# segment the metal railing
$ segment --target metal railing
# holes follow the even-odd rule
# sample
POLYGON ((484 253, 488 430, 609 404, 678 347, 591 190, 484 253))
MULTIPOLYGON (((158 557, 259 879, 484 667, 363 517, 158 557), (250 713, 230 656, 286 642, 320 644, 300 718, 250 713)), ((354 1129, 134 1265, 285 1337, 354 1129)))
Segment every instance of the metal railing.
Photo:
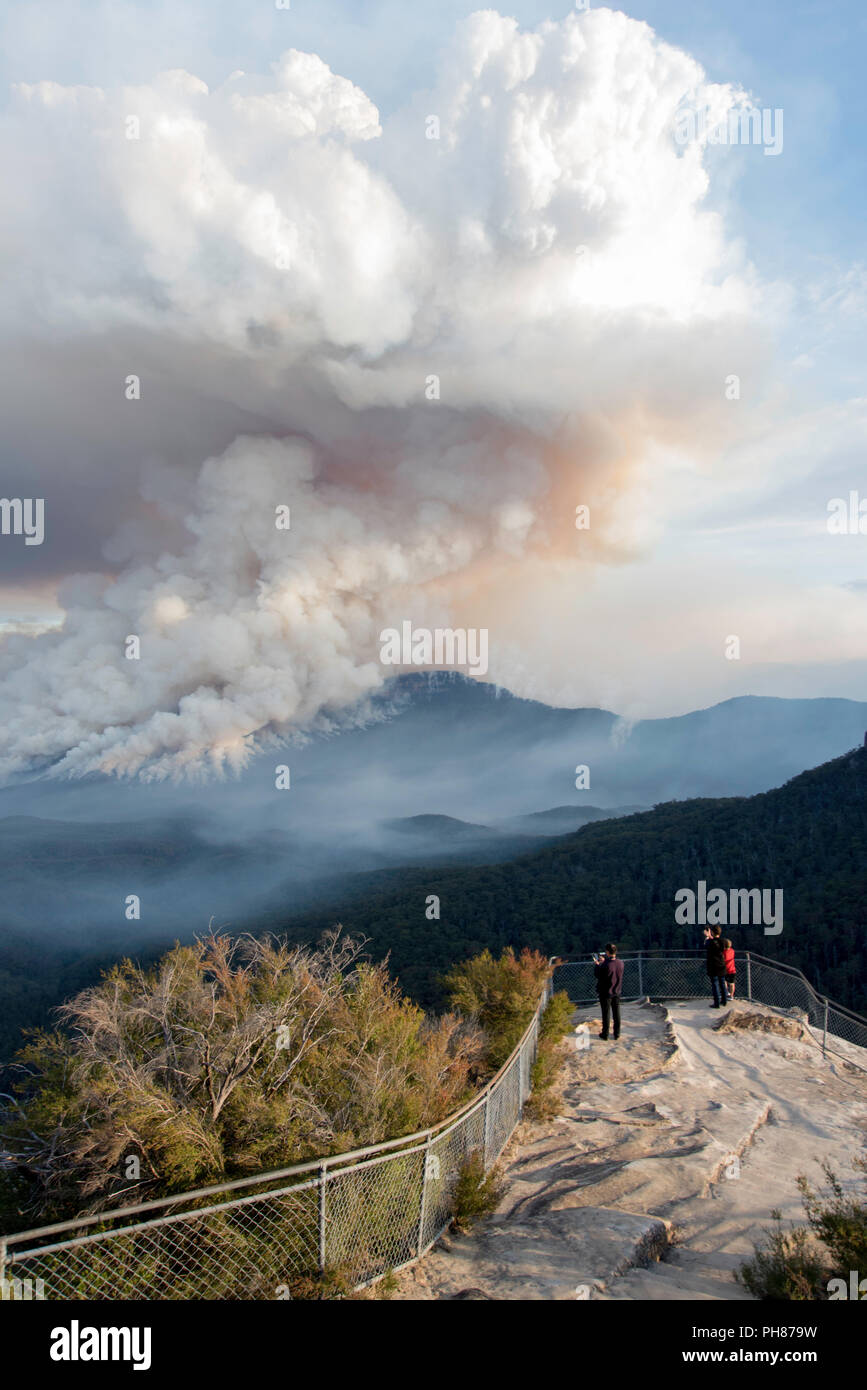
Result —
MULTIPOLYGON (((479 1153, 487 1171, 496 1162, 518 1123, 531 1088, 531 1067, 536 1057, 541 1013, 554 989, 565 989, 575 1004, 593 1003, 596 995, 592 960, 558 961, 525 1034, 501 1070, 475 1099, 441 1124, 415 1134, 329 1158, 0 1238, 0 1291, 38 1288, 40 1297, 64 1300, 130 1300, 271 1299, 291 1296, 293 1281, 336 1270, 356 1289, 417 1261, 447 1228, 453 1215, 452 1188, 466 1158, 479 1153)), ((738 990, 743 997, 783 1010, 798 1010, 821 1049, 867 1071, 867 1019, 819 995, 800 971, 748 951, 739 955, 738 990), (843 1054, 837 1040, 851 1045, 843 1054)), ((699 998, 709 994, 703 952, 640 951, 625 954, 624 1000, 699 998)))
POLYGON ((531 1089, 531 1069, 537 1054, 540 1016, 553 991, 548 980, 531 1023, 508 1060, 477 1097, 442 1123, 416 1134, 328 1158, 0 1238, 0 1296, 28 1297, 36 1287, 39 1297, 62 1300, 232 1300, 290 1298, 297 1280, 312 1280, 328 1271, 338 1271, 344 1284, 360 1289, 420 1258, 446 1230, 453 1216, 453 1187, 465 1160, 478 1153, 489 1171, 516 1128, 531 1089))
MULTIPOLYGON (((817 993, 802 972, 793 967, 748 951, 738 954, 737 991, 740 997, 786 1011, 797 1010, 824 1054, 830 1053, 867 1072, 867 1019, 817 993), (865 1050, 863 1056, 842 1051, 837 1044, 838 1040, 865 1050)), ((627 952, 620 957, 624 962, 623 1000, 633 1000, 648 997, 652 1000, 683 999, 708 996, 710 992, 703 951, 659 951, 627 952)), ((575 1004, 589 1004, 595 1000, 595 979, 592 959, 558 961, 554 971, 554 988, 565 989, 575 1004)))

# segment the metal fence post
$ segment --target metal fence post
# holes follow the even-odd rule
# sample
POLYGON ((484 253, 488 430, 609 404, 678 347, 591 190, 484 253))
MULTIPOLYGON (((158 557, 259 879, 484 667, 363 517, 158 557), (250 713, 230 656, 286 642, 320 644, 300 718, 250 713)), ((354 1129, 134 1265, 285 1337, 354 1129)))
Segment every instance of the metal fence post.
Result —
POLYGON ((319 1180, 320 1188, 319 1213, 319 1260, 320 1272, 324 1274, 326 1266, 326 1172, 327 1166, 324 1161, 320 1166, 319 1180))
POLYGON ((491 1120, 490 1107, 491 1092, 489 1088, 486 1094, 485 1101, 484 1142, 484 1165, 486 1172, 489 1165, 490 1143, 490 1124, 491 1120))
POLYGON ((750 953, 748 950, 746 953, 747 979, 747 999, 752 1002, 751 970, 751 960, 750 953))
POLYGON ((422 1179, 420 1205, 419 1228, 417 1246, 417 1254, 421 1255, 423 1248, 426 1211, 426 1194, 429 1160, 431 1154, 432 1136, 429 1134, 423 1153, 422 1179))
POLYGON ((644 994, 643 981, 643 952, 639 949, 638 956, 639 991, 639 998, 643 998, 644 994))
POLYGON ((826 1055, 827 1033, 828 1024, 829 1002, 825 997, 824 1004, 823 1037, 822 1044, 822 1053, 824 1057, 826 1055))

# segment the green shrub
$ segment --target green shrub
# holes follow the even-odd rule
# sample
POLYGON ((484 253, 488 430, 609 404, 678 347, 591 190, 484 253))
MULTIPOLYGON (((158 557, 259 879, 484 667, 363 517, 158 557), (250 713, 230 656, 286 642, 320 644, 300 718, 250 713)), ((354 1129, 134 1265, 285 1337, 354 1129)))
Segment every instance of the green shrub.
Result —
POLYGON ((326 1268, 324 1272, 315 1269, 290 1276, 282 1287, 286 1292, 281 1295, 295 1301, 328 1300, 340 1300, 354 1297, 351 1272, 339 1267, 326 1268))
POLYGON ((562 1095, 553 1087, 564 1058, 563 1040, 570 1032, 574 1008, 565 991, 559 991, 553 995, 541 1017, 537 1058, 531 1070, 531 1094, 525 1106, 525 1115, 534 1121, 541 1122, 555 1118, 562 1110, 562 1095))
MULTIPOLYGON (((822 1164, 828 1188, 826 1195, 816 1195, 805 1177, 799 1177, 798 1183, 810 1227, 815 1236, 829 1251, 834 1271, 833 1277, 848 1277, 849 1271, 859 1271, 862 1277, 867 1277, 867 1204, 862 1200, 844 1195, 842 1186, 829 1163, 822 1164)), ((854 1166, 867 1174, 867 1161, 856 1158, 854 1166)))
POLYGON ((383 1301, 390 1300, 396 1293, 398 1289, 398 1280, 396 1275, 393 1270, 390 1270, 370 1289, 369 1294, 372 1298, 383 1301))
POLYGON ((457 1229, 465 1231, 470 1229, 481 1217, 494 1211, 503 1195, 504 1185, 500 1169, 497 1165, 486 1175, 481 1153, 477 1151, 468 1157, 460 1167, 452 1192, 454 1223, 457 1229))
POLYGON ((566 991, 558 991, 552 996, 541 1017, 539 1034, 540 1044, 545 1043, 557 1044, 572 1031, 572 1019, 575 1009, 566 991))
POLYGON ((755 1247, 754 1257, 741 1266, 736 1277, 753 1296, 762 1300, 813 1301, 821 1298, 829 1275, 825 1264, 805 1228, 795 1227, 788 1231, 783 1228, 780 1211, 776 1210, 771 1213, 774 1226, 766 1230, 764 1245, 755 1247))
POLYGON ((525 949, 517 956, 512 948, 506 948, 496 960, 488 950, 452 968, 444 978, 451 1006, 462 1014, 478 1021, 488 1040, 487 1061, 492 1070, 500 1067, 514 1049, 531 1020, 538 1004, 543 985, 551 973, 549 962, 540 952, 525 949))
MULTIPOLYGON (((779 1211, 771 1212, 775 1225, 766 1231, 764 1244, 755 1247, 754 1257, 741 1266, 736 1277, 756 1298, 792 1301, 829 1299, 829 1280, 841 1278, 848 1287, 850 1271, 856 1271, 862 1278, 867 1272, 867 1203, 845 1195, 838 1177, 827 1162, 822 1165, 827 1185, 825 1192, 816 1193, 803 1175, 798 1178, 808 1225, 784 1230, 779 1211)), ((856 1160, 855 1166, 867 1172, 865 1160, 856 1160)))

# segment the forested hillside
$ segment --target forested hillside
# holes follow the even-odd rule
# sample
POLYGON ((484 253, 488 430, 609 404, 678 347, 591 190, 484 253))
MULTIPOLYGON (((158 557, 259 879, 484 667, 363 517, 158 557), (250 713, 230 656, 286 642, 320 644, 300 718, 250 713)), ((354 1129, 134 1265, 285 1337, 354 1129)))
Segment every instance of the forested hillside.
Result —
POLYGON ((368 934, 375 955, 388 951, 403 986, 424 1003, 437 1003, 437 976, 451 962, 487 946, 530 945, 558 955, 588 952, 614 937, 622 948, 701 946, 701 928, 675 924, 675 893, 704 879, 710 887, 783 889, 785 926, 779 936, 766 936, 761 925, 731 929, 735 944, 801 967, 818 989, 850 1007, 867 1013, 867 751, 860 749, 792 779, 781 788, 748 798, 700 799, 662 804, 649 812, 587 826, 552 847, 505 864, 456 870, 405 870, 368 876, 327 909, 282 923, 294 937, 312 935, 338 918, 351 930, 368 934), (425 903, 431 894, 440 897, 440 920, 427 920, 425 903))

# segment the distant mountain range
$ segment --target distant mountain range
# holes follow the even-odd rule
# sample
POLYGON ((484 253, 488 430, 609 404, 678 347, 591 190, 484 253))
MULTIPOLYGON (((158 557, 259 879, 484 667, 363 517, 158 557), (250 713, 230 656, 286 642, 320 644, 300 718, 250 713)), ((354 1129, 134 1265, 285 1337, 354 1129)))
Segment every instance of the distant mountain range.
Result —
POLYGON ((564 806, 611 808, 696 796, 748 795, 778 785, 805 768, 818 765, 863 742, 867 721, 867 703, 841 699, 738 698, 683 716, 630 723, 605 710, 555 708, 516 697, 495 686, 453 674, 398 676, 352 715, 347 724, 259 754, 239 776, 202 785, 154 783, 92 775, 80 780, 57 780, 45 775, 0 789, 0 817, 28 815, 64 821, 132 823, 167 818, 189 820, 229 839, 241 838, 246 828, 302 831, 310 817, 357 830, 386 819, 438 813, 484 824, 564 806), (278 762, 291 765, 291 792, 276 793, 273 770, 278 762), (590 766, 590 787, 580 791, 575 788, 575 767, 590 766))
POLYGON ((22 1003, 0 1015, 0 1049, 27 1022, 117 954, 153 950, 207 929, 210 921, 238 932, 257 922, 309 918, 323 900, 341 901, 390 871, 407 874, 411 866, 496 866, 575 832, 602 833, 607 822, 674 798, 746 795, 768 789, 863 742, 867 704, 844 700, 737 699, 682 717, 628 724, 607 710, 550 708, 455 674, 399 676, 351 718, 348 725, 260 753, 239 777, 196 787, 92 777, 76 781, 41 776, 0 790, 0 1003, 14 997, 22 1003), (292 768, 289 791, 275 789, 275 766, 283 762, 292 768), (575 768, 589 767, 589 788, 575 788, 575 768), (140 898, 140 918, 126 916, 130 894, 140 898))

